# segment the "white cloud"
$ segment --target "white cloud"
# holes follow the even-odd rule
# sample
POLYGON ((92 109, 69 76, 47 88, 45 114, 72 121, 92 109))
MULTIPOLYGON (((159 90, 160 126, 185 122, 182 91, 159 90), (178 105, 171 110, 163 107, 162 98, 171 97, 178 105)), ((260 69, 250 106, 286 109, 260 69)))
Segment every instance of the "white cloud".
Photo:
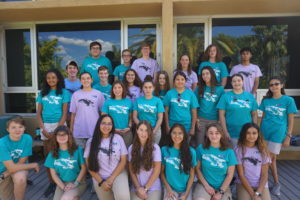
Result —
POLYGON ((71 61, 73 60, 76 61, 72 56, 68 55, 64 56, 63 57, 62 64, 66 65, 71 61))
MULTIPOLYGON (((89 48, 89 44, 94 41, 92 40, 86 40, 75 38, 69 38, 61 36, 60 37, 55 35, 50 35, 48 38, 51 40, 57 39, 60 42, 64 44, 70 44, 79 46, 83 46, 89 48)), ((109 51, 112 50, 112 45, 114 45, 110 42, 104 41, 100 39, 95 40, 99 42, 100 42, 102 46, 103 52, 109 51)))
POLYGON ((59 54, 66 54, 67 53, 65 47, 61 45, 60 45, 56 48, 56 52, 54 53, 59 54))

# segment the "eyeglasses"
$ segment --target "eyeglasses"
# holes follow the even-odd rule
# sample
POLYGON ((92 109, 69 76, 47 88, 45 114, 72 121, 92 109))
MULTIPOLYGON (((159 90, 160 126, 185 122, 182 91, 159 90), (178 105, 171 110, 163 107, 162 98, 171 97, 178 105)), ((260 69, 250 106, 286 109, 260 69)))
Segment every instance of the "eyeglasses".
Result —
POLYGON ((175 136, 179 137, 183 137, 185 135, 182 133, 173 133, 172 131, 171 135, 175 137, 175 136))
POLYGON ((100 50, 100 48, 98 47, 92 47, 91 50, 100 50))
POLYGON ((269 84, 269 87, 278 86, 281 84, 279 83, 272 83, 274 84, 269 84))
POLYGON ((181 94, 179 92, 177 96, 177 101, 180 102, 181 98, 181 94))
POLYGON ((104 126, 111 127, 113 125, 110 123, 102 123, 99 125, 104 126))
POLYGON ((131 57, 131 55, 122 55, 122 57, 131 57))

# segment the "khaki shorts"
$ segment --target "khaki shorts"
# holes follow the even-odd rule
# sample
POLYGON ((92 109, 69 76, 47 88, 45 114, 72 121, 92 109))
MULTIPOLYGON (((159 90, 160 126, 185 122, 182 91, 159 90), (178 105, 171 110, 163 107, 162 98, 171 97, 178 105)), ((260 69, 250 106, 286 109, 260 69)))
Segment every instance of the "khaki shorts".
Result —
MULTIPOLYGON (((156 191, 152 191, 148 193, 148 197, 147 200, 161 200, 162 195, 162 191, 158 190, 154 190, 156 191)), ((131 192, 130 194, 131 196, 131 200, 143 200, 141 199, 137 196, 135 192, 131 192)))
POLYGON ((84 149, 85 149, 86 143, 88 139, 89 138, 74 138, 75 141, 77 145, 83 148, 84 149))
POLYGON ((161 137, 161 132, 162 134, 161 129, 160 127, 155 134, 154 132, 153 135, 153 141, 154 143, 159 144, 161 137))
MULTIPOLYGON (((193 197, 194 199, 199 198, 205 199, 206 200, 210 200, 212 197, 205 189, 203 185, 198 183, 197 183, 194 190, 193 197)), ((229 187, 223 196, 222 196, 221 200, 232 200, 232 197, 231 192, 229 187)))
MULTIPOLYGON (((60 200, 62 196, 66 193, 70 192, 78 194, 76 196, 80 197, 80 195, 81 195, 85 192, 86 188, 86 183, 84 182, 82 182, 79 186, 73 189, 68 191, 69 192, 64 192, 60 187, 56 186, 55 194, 54 195, 53 200, 60 200)), ((65 183, 66 185, 66 182, 65 183)))
MULTIPOLYGON (((54 131, 57 127, 59 123, 44 123, 44 127, 47 132, 51 133, 55 132, 54 131)), ((43 130, 43 129, 40 130, 41 136, 41 140, 48 140, 48 139, 45 135, 44 137, 43 130)))
MULTIPOLYGON (((242 185, 243 184, 237 184, 237 199, 246 200, 252 200, 251 196, 249 194, 242 185)), ((269 188, 264 188, 264 190, 262 192, 261 200, 271 200, 270 191, 269 193, 269 188)))
POLYGON ((126 171, 124 169, 115 179, 112 185, 112 189, 109 191, 104 191, 100 186, 99 188, 98 183, 93 182, 95 191, 97 195, 98 198, 102 200, 130 200, 130 191, 128 181, 128 176, 126 171))
POLYGON ((279 155, 281 150, 282 144, 280 143, 276 143, 268 141, 267 140, 267 145, 270 152, 276 155, 279 155))
POLYGON ((12 200, 14 197, 14 186, 11 176, 9 176, 4 179, 4 180, 0 182, 0 199, 3 200, 12 200))

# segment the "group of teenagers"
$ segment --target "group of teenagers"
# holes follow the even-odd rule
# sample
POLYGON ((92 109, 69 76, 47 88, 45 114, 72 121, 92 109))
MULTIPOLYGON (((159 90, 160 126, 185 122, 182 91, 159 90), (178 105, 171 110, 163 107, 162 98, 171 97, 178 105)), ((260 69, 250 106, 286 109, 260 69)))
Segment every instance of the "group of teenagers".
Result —
MULTIPOLYGON (((110 61, 101 55, 102 45, 94 41, 90 45, 90 57, 85 59, 80 70, 75 61, 69 62, 66 67, 68 77, 64 79, 58 70, 52 69, 46 72, 42 88, 37 98, 37 116, 46 157, 44 165, 48 170, 50 184, 47 189, 55 188, 54 199, 68 200, 79 199, 86 189, 86 172, 92 177, 94 190, 100 200, 178 200, 223 200, 232 199, 231 186, 236 185, 237 200, 271 200, 268 182, 268 170, 270 165, 274 182, 271 192, 276 195, 280 195, 280 186, 276 164, 276 156, 280 153, 281 147, 288 147, 293 129, 294 114, 298 112, 293 98, 285 95, 283 79, 273 76, 269 81, 269 90, 259 107, 255 98, 261 72, 258 66, 250 63, 252 55, 251 49, 247 48, 240 49, 241 64, 234 66, 229 75, 226 65, 222 62, 220 52, 216 45, 207 46, 197 74, 192 69, 189 56, 183 54, 173 75, 173 88, 170 88, 169 76, 167 72, 161 70, 156 60, 150 58, 150 45, 145 43, 141 47, 142 57, 131 63, 132 56, 130 50, 126 49, 122 51, 123 64, 118 66, 113 70, 110 61), (225 92, 224 88, 230 75, 232 90, 225 92), (258 127, 258 108, 264 114, 258 127)), ((8 121, 7 126, 8 135, 0 139, 0 198, 4 200, 24 198, 29 168, 39 171, 38 163, 28 163, 28 158, 32 153, 32 139, 25 131, 24 120, 19 116, 8 121)))

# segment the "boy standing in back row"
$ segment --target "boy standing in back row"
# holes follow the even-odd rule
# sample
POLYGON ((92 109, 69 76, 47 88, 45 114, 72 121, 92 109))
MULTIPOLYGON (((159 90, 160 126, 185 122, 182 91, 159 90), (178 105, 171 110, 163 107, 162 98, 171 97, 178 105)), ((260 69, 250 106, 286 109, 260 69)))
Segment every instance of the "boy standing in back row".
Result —
POLYGON ((151 48, 150 50, 150 45, 146 43, 144 43, 141 45, 141 49, 142 57, 134 61, 131 68, 135 70, 139 76, 142 82, 148 74, 149 75, 154 79, 155 77, 153 76, 157 73, 156 72, 160 71, 160 68, 156 60, 151 58, 150 56, 151 48))
POLYGON ((109 59, 105 57, 100 55, 102 50, 102 46, 99 42, 95 41, 90 43, 90 54, 92 55, 84 59, 80 73, 87 72, 88 72, 92 75, 93 81, 92 85, 98 84, 100 80, 99 79, 98 74, 98 70, 99 66, 105 66, 108 68, 110 76, 112 73, 112 67, 111 63, 109 59))
POLYGON ((250 48, 246 47, 247 48, 242 48, 240 51, 241 60, 241 64, 239 64, 233 67, 230 73, 230 76, 233 76, 235 74, 241 74, 243 77, 244 86, 244 90, 248 92, 253 94, 255 97, 259 84, 259 77, 263 76, 262 75, 260 68, 258 66, 251 63, 250 62, 250 61, 252 57, 252 52, 250 48))

